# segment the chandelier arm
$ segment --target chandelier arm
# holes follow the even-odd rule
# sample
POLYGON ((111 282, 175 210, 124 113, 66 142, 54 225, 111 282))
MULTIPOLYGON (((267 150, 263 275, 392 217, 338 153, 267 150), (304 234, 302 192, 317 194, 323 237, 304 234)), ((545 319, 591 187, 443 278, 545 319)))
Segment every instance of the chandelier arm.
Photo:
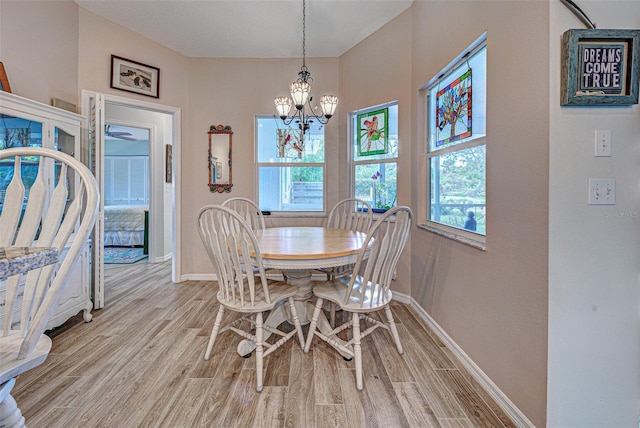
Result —
POLYGON ((293 122, 296 120, 301 120, 299 121, 304 122, 305 118, 304 112, 296 109, 294 113, 286 117, 280 117, 285 125, 288 126, 293 122))
POLYGON ((316 113, 317 107, 316 108, 312 107, 311 102, 311 96, 310 98, 307 102, 308 107, 310 112, 311 113, 307 115, 306 114, 307 118, 312 117, 317 120, 323 125, 327 124, 329 120, 325 117, 323 113, 319 115, 316 113))

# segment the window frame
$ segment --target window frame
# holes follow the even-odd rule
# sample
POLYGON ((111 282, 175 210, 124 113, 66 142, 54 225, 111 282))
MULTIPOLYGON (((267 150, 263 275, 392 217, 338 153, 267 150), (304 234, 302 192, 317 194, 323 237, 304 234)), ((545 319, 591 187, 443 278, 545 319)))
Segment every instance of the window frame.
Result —
MULTIPOLYGON (((348 193, 349 197, 357 197, 355 188, 356 184, 355 174, 357 165, 396 164, 396 202, 394 206, 398 206, 397 195, 398 191, 397 172, 399 165, 400 144, 399 143, 399 104, 398 100, 394 100, 388 102, 348 112, 348 155, 348 193), (354 123, 357 119, 358 115, 369 112, 374 112, 381 109, 392 107, 395 106, 398 110, 397 117, 398 115, 397 132, 397 142, 398 146, 396 156, 394 157, 359 160, 355 160, 355 148, 357 144, 357 138, 354 123)), ((374 216, 375 218, 389 209, 383 209, 374 207, 371 203, 374 216)))
MULTIPOLYGON (((430 116, 430 92, 433 87, 456 71, 460 66, 483 49, 488 50, 487 36, 486 31, 466 49, 424 85, 420 90, 420 94, 424 110, 423 119, 424 150, 423 181, 426 185, 424 192, 425 202, 422 206, 427 208, 422 211, 424 219, 418 226, 431 232, 466 244, 482 250, 486 250, 486 238, 489 231, 485 229, 485 235, 437 222, 430 219, 431 205, 431 159, 452 153, 481 146, 485 146, 485 211, 487 207, 487 189, 486 185, 487 173, 487 139, 486 126, 488 118, 488 113, 485 117, 485 131, 483 135, 470 137, 461 142, 433 150, 431 149, 430 116)), ((488 76, 488 62, 485 71, 488 76)))
POLYGON ((254 161, 255 171, 254 175, 255 179, 254 187, 255 191, 255 199, 259 206, 260 196, 260 169, 269 167, 274 168, 315 167, 322 168, 323 200, 321 210, 313 210, 315 211, 305 210, 298 211, 292 210, 268 210, 271 217, 322 217, 326 216, 327 210, 327 166, 325 126, 323 124, 322 129, 324 149, 324 162, 260 162, 259 157, 259 120, 266 120, 280 121, 281 129, 292 127, 284 125, 281 120, 273 115, 263 114, 256 114, 254 117, 254 161))

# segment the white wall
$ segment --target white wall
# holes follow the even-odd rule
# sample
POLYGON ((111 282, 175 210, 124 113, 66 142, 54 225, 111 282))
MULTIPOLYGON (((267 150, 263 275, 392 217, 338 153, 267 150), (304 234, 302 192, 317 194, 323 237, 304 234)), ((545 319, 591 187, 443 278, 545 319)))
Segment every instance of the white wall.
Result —
POLYGON ((426 216, 424 109, 418 90, 486 31, 487 35, 487 225, 486 252, 421 229, 412 232, 411 295, 532 423, 540 427, 545 426, 546 406, 548 215, 548 90, 549 80, 548 1, 528 1, 415 1, 412 8, 412 87, 414 100, 414 166, 411 184, 414 208, 421 222, 426 216))
MULTIPOLYGON (((348 136, 348 113, 361 109, 394 101, 398 101, 398 182, 397 205, 411 205, 411 184, 413 177, 412 166, 414 150, 411 125, 412 111, 412 97, 416 94, 411 85, 411 39, 412 23, 411 10, 407 10, 369 37, 340 57, 340 97, 339 114, 335 115, 339 122, 339 143, 337 147, 337 156, 329 159, 338 159, 339 187, 330 196, 339 195, 343 198, 347 196, 348 186, 348 146, 352 143, 348 136)), ((397 265, 397 278, 392 285, 393 290, 409 295, 411 291, 411 245, 409 241, 397 265)), ((415 211, 414 224, 419 220, 419 213, 415 211)))
MULTIPOLYGON (((196 219, 197 212, 203 205, 220 203, 231 196, 240 196, 254 199, 256 195, 254 152, 254 115, 259 114, 275 115, 274 98, 287 92, 289 85, 296 77, 301 65, 301 60, 275 59, 221 59, 193 58, 189 61, 188 80, 196 83, 190 85, 188 96, 191 114, 188 123, 183 123, 183 128, 189 129, 192 135, 190 139, 183 139, 182 149, 183 171, 180 183, 183 189, 182 212, 182 264, 185 275, 195 277, 212 274, 211 266, 199 236, 196 219), (232 175, 233 187, 231 193, 210 193, 208 186, 208 167, 207 160, 209 126, 219 124, 231 126, 233 131, 232 146, 232 175), (246 85, 258 78, 257 84, 246 85)), ((307 58, 307 65, 313 77, 312 94, 316 97, 324 93, 338 93, 338 58, 307 58)), ((333 195, 338 185, 337 175, 341 164, 332 160, 338 159, 339 138, 337 122, 334 117, 325 127, 325 151, 329 194, 333 195)), ((267 218, 269 227, 280 223, 308 225, 321 222, 319 218, 267 218)), ((345 111, 339 106, 339 115, 346 115, 345 111)))
POLYGON ((10 1, 2 0, 0 4, 0 59, 3 63, 7 74, 11 89, 14 94, 50 105, 52 98, 58 98, 78 106, 78 6, 72 1, 10 1))
MULTIPOLYGON (((550 158, 549 189, 549 320, 547 419, 548 427, 637 427, 640 405, 640 354, 639 350, 640 256, 640 107, 560 107, 561 35, 569 29, 586 27, 559 2, 552 2, 550 10, 550 121, 549 136, 550 158), (587 181, 589 177, 616 178, 616 206, 587 206, 587 181), (612 154, 610 158, 594 158, 594 130, 607 129, 612 131, 612 154)), ((580 6, 599 28, 623 28, 640 29, 640 1, 581 1, 580 6)))

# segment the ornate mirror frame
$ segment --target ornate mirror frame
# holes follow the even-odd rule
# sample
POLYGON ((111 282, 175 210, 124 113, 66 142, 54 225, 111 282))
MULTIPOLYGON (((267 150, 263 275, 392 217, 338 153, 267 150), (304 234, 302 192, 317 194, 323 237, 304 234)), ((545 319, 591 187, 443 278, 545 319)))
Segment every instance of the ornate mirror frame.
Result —
POLYGON ((208 157, 208 168, 209 172, 208 181, 208 185, 211 192, 216 192, 221 193, 226 192, 230 192, 233 185, 232 182, 232 138, 233 132, 231 126, 217 125, 212 125, 208 133, 209 144, 208 157), (228 174, 225 170, 225 159, 221 156, 215 156, 215 153, 220 153, 220 137, 228 136, 228 153, 227 162, 228 174))

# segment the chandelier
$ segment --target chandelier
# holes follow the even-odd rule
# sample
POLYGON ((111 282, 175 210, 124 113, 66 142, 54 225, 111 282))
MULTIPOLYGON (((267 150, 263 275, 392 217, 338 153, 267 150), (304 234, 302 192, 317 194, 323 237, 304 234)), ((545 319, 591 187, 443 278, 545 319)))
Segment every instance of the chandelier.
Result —
POLYGON ((303 142, 305 133, 309 129, 310 123, 317 121, 322 125, 326 124, 333 115, 338 103, 338 97, 334 95, 322 95, 320 99, 320 106, 322 113, 318 114, 318 107, 312 107, 310 102, 314 99, 310 94, 311 89, 310 84, 313 80, 306 66, 306 7, 305 0, 303 0, 302 41, 303 60, 301 70, 299 71, 297 80, 290 84, 290 97, 286 96, 279 96, 274 100, 278 114, 286 126, 290 126, 293 122, 297 123, 301 132, 300 141, 303 142), (292 113, 292 105, 296 107, 292 113), (305 104, 308 108, 308 113, 305 109, 305 104))

